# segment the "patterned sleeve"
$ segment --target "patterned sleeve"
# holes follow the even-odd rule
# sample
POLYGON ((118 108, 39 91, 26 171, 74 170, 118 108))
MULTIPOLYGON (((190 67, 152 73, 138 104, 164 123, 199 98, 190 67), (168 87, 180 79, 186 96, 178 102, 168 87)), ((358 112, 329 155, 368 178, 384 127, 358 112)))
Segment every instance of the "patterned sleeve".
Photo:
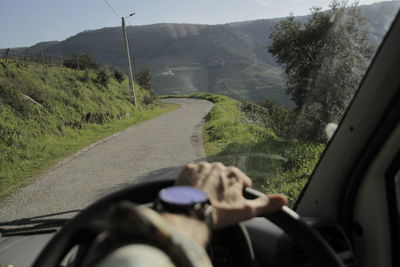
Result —
POLYGON ((155 211, 144 206, 137 206, 128 202, 123 202, 117 208, 114 219, 119 222, 114 225, 118 228, 114 230, 120 235, 133 237, 140 242, 123 246, 114 251, 102 261, 99 267, 118 266, 128 267, 135 266, 145 267, 154 266, 166 266, 171 267, 175 266, 200 267, 212 267, 211 262, 204 248, 176 229, 155 211), (103 265, 108 260, 112 260, 113 264, 103 265), (134 263, 137 265, 123 265, 126 264, 134 263))
POLYGON ((116 250, 104 259, 97 267, 112 267, 116 266, 121 267, 148 267, 152 266, 163 267, 174 267, 176 266, 164 252, 157 248, 153 246, 142 244, 132 244, 120 248, 116 250))

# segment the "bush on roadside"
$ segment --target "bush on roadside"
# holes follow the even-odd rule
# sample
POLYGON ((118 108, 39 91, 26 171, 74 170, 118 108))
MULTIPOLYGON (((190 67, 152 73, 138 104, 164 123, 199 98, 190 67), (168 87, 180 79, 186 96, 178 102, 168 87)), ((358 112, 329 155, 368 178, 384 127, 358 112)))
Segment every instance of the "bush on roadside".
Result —
POLYGON ((204 137, 204 144, 208 161, 220 161, 227 165, 237 166, 252 178, 254 187, 266 193, 282 193, 287 195, 291 206, 295 203, 308 180, 325 147, 324 144, 297 140, 289 135, 294 119, 294 115, 291 110, 272 101, 264 101, 260 104, 248 103, 241 104, 240 102, 229 97, 207 93, 197 93, 192 95, 174 96, 167 97, 188 97, 209 100, 215 104, 206 119, 204 137))
POLYGON ((138 72, 136 76, 136 81, 143 89, 148 90, 152 90, 153 86, 153 76, 152 72, 149 68, 145 68, 138 72))
POLYGON ((93 69, 95 70, 99 68, 98 64, 87 54, 75 54, 71 56, 70 57, 70 58, 64 60, 63 63, 65 67, 74 69, 79 70, 93 69))
POLYGON ((107 70, 103 69, 101 69, 97 72, 97 76, 96 80, 98 83, 104 87, 107 87, 110 81, 110 75, 107 70))
POLYGON ((295 116, 294 111, 282 105, 271 99, 267 99, 258 103, 267 110, 269 115, 268 119, 269 121, 267 125, 273 129, 278 136, 286 138, 293 138, 293 124, 295 120, 295 116))
POLYGON ((125 79, 125 75, 123 73, 119 68, 115 68, 113 72, 113 76, 115 80, 116 80, 120 83, 124 81, 125 79))

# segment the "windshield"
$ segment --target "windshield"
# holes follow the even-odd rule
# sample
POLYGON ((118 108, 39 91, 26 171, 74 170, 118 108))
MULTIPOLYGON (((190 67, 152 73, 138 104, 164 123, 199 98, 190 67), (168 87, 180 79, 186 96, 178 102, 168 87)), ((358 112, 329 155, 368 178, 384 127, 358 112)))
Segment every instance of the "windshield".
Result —
POLYGON ((7 0, 1 2, 0 15, 0 139, 0 221, 5 221, 82 209, 99 198, 131 184, 149 180, 176 177, 184 164, 202 161, 218 161, 241 168, 253 181, 253 187, 265 193, 283 193, 289 197, 290 205, 295 203, 341 120, 378 48, 400 7, 400 1, 361 0, 356 3, 344 1, 275 1, 263 0, 241 1, 146 1, 133 3, 129 1, 74 1, 58 2, 43 0, 39 6, 36 2, 7 0))

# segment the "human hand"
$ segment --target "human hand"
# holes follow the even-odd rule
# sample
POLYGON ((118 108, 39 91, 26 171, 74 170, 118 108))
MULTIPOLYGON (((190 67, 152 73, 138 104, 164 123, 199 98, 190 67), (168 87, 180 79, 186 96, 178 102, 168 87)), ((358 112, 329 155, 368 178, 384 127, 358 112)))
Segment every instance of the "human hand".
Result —
POLYGON ((219 162, 212 163, 202 162, 198 164, 189 164, 184 167, 176 182, 176 185, 186 185, 195 187, 204 191, 208 196, 213 207, 213 222, 214 228, 220 228, 235 224, 241 221, 255 217, 259 215, 280 210, 283 205, 287 204, 287 199, 284 195, 276 194, 265 195, 254 200, 245 199, 243 195, 243 189, 252 185, 251 179, 236 167, 227 167, 219 162))

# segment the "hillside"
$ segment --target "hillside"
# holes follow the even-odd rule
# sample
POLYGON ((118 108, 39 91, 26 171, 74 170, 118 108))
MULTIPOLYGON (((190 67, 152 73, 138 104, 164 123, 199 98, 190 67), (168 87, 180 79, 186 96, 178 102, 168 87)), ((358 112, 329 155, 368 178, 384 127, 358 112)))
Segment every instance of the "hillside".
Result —
POLYGON ((6 195, 26 181, 26 178, 37 173, 77 150, 104 138, 113 133, 156 116, 172 108, 159 105, 155 98, 153 104, 145 106, 142 101, 150 102, 151 93, 136 86, 138 98, 141 104, 141 108, 134 108, 130 102, 127 79, 121 82, 117 81, 110 72, 105 74, 109 77, 108 82, 104 82, 102 72, 95 70, 78 71, 66 68, 48 67, 34 63, 24 64, 9 60, 7 61, 0 59, 0 198, 6 195))
MULTIPOLYGON (((265 98, 272 98, 285 105, 291 106, 291 102, 284 93, 282 71, 265 48, 270 42, 268 38, 272 27, 283 18, 277 18, 217 25, 169 24, 158 24, 132 27, 128 27, 128 35, 135 54, 137 69, 148 66, 153 69, 155 76, 155 91, 159 94, 170 94, 191 93, 200 91, 227 95, 240 99, 259 100, 265 98)), ((103 64, 112 67, 117 66, 126 71, 126 64, 123 50, 121 29, 117 27, 82 32, 61 42, 47 43, 40 43, 25 50, 27 51, 67 57, 72 54, 79 53, 87 53, 103 64)), ((362 6, 362 14, 367 17, 371 28, 370 40, 379 43, 390 24, 392 18, 400 6, 400 2, 381 2, 372 5, 362 6)), ((299 20, 307 20, 307 15, 299 18, 299 20)))

